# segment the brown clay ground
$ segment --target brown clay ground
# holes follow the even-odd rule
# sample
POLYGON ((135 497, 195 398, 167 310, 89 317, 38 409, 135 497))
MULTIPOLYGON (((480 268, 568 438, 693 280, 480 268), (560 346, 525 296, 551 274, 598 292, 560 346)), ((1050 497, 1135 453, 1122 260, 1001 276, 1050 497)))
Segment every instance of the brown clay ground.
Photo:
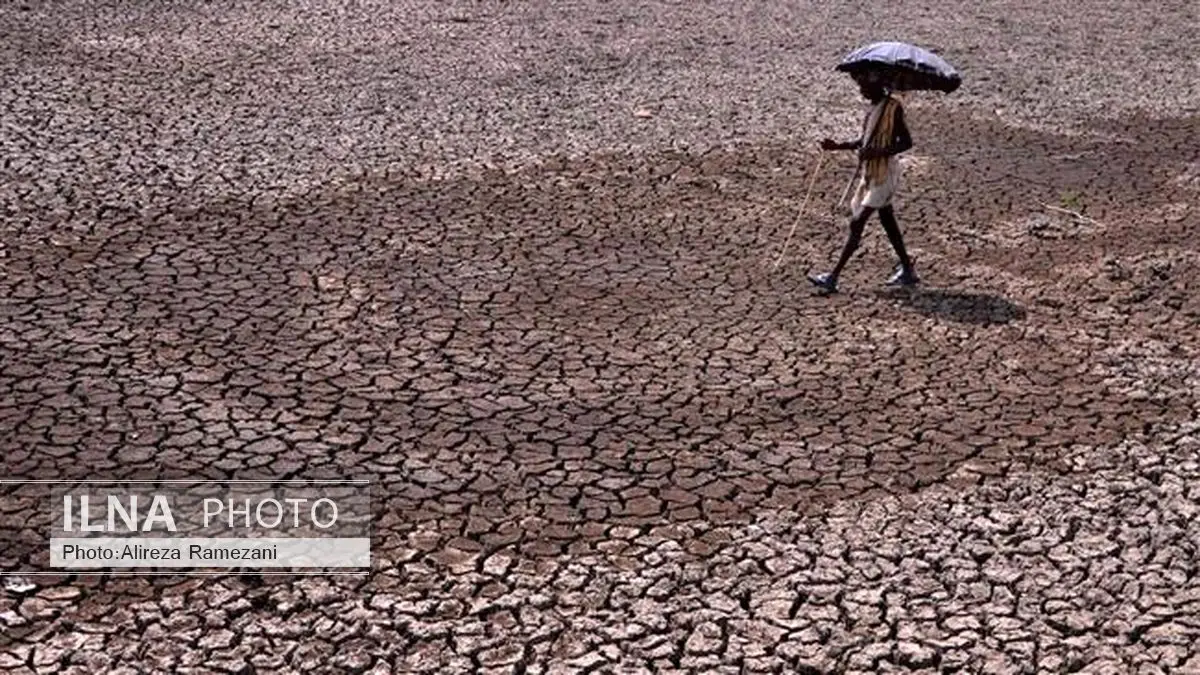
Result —
MULTIPOLYGON (((1088 31, 1056 2, 888 8, 874 18, 836 3, 590 5, 570 3, 114 3, 30 2, 0 6, 4 162, 0 193, 0 442, 4 477, 370 477, 381 485, 373 572, 369 579, 46 577, 0 589, 0 672, 690 672, 1200 673, 1200 452, 1196 423, 1200 253, 1194 240, 1200 179, 1193 5, 1093 3, 1088 31), (967 85, 952 97, 918 96, 908 106, 915 139, 899 213, 926 284, 914 292, 883 292, 891 251, 875 229, 833 298, 812 297, 803 275, 832 261, 844 228, 829 212, 851 167, 845 157, 828 162, 780 269, 770 266, 797 213, 820 136, 852 134, 857 114, 853 88, 828 68, 845 49, 884 33, 938 46, 965 71, 967 85), (1044 206, 1087 207, 1085 221, 1044 206)), ((4 511, 5 567, 19 565, 18 531, 32 514, 4 511)))

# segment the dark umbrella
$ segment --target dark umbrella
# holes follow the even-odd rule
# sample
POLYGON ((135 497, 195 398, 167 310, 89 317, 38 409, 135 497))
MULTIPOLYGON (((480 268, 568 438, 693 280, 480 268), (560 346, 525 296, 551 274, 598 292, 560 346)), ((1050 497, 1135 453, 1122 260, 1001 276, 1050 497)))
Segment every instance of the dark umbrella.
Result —
POLYGON ((895 91, 930 90, 952 93, 961 85, 961 77, 953 67, 942 58, 925 49, 904 42, 877 42, 859 48, 847 55, 836 69, 854 75, 869 72, 878 73, 889 88, 895 91))

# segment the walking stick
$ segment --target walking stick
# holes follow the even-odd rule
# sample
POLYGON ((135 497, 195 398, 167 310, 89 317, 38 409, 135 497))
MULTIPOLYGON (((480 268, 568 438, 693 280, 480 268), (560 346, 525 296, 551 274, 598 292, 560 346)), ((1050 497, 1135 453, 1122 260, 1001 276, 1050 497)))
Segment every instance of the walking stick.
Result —
POLYGON ((825 152, 822 152, 818 157, 816 165, 813 170, 810 179, 809 185, 795 220, 773 265, 772 270, 777 269, 785 254, 789 243, 802 216, 807 207, 817 177, 823 164, 825 152))

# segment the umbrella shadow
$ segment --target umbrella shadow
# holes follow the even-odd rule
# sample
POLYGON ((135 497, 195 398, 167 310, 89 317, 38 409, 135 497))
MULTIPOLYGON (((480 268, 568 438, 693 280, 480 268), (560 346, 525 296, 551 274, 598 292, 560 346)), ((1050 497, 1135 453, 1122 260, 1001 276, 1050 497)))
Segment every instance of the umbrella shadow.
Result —
POLYGON ((877 294, 888 299, 898 301, 900 305, 914 310, 924 315, 947 319, 956 322, 977 325, 1005 324, 1024 319, 1027 314, 1026 310, 1002 297, 989 294, 918 287, 918 288, 878 291, 877 294))

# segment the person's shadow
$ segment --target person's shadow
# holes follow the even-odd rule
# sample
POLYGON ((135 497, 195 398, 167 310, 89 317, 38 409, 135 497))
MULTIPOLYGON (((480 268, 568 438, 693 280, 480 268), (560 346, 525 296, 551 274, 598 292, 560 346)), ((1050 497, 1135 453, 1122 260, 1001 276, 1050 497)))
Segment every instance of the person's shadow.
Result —
POLYGON ((895 289, 877 292, 880 296, 925 315, 948 319, 952 321, 977 325, 1006 324, 1026 317, 1026 310, 1001 297, 988 294, 929 288, 916 287, 895 289))

